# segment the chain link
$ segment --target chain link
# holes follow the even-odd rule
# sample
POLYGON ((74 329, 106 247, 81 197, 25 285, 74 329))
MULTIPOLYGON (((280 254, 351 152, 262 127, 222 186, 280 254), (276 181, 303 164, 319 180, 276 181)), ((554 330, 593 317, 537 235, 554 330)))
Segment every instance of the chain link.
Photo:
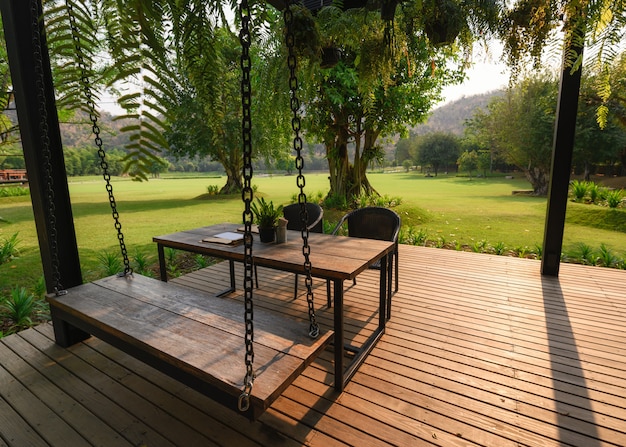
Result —
POLYGON ((286 43, 288 50, 288 57, 287 61, 289 70, 290 107, 292 112, 292 127, 294 134, 293 147, 297 154, 295 164, 298 171, 296 182, 299 188, 298 201, 300 205, 300 216, 302 224, 301 234, 303 242, 302 250, 304 257, 304 266, 306 274, 305 283, 307 291, 307 299, 309 319, 309 335, 313 338, 317 338, 319 334, 319 326, 316 320, 312 282, 310 255, 308 220, 308 211, 306 205, 307 199, 304 191, 305 183, 305 178, 303 174, 304 161, 302 155, 302 149, 303 143, 300 134, 301 126, 301 122, 299 114, 300 104, 297 94, 298 86, 298 80, 296 75, 297 63, 294 48, 295 41, 294 34, 294 26, 293 13, 291 9, 292 1, 287 1, 283 14, 284 22, 287 30, 286 37, 286 43))
POLYGON ((103 177, 106 183, 106 188, 119 244, 121 253, 123 258, 124 270, 119 276, 125 276, 130 275, 134 272, 130 265, 128 253, 125 242, 116 202, 113 191, 106 154, 103 148, 103 142, 100 136, 100 128, 98 124, 98 115, 89 78, 89 71, 85 62, 84 52, 80 42, 79 31, 73 11, 73 6, 70 0, 66 0, 66 7, 68 14, 73 42, 75 49, 76 61, 81 73, 81 82, 83 91, 89 112, 89 117, 92 124, 92 131, 99 158, 103 177))
POLYGON ((252 390, 255 374, 253 367, 254 358, 253 293, 253 245, 252 228, 253 216, 251 208, 253 197, 253 191, 251 183, 253 173, 252 160, 251 82, 250 77, 251 64, 250 49, 251 42, 250 23, 250 8, 247 0, 242 0, 239 7, 239 15, 241 23, 241 28, 239 37, 242 50, 240 61, 242 73, 241 88, 242 110, 243 179, 242 199, 244 203, 243 219, 244 225, 244 295, 245 317, 245 362, 246 372, 243 389, 238 401, 238 409, 243 412, 249 409, 252 390))
POLYGON ((51 255, 52 281, 54 292, 58 297, 67 293, 61 284, 60 263, 58 251, 58 233, 56 225, 56 210, 52 162, 51 143, 49 133, 49 127, 47 111, 47 103, 44 77, 42 39, 41 30, 39 0, 31 0, 30 5, 32 23, 32 39, 36 88, 39 105, 40 123, 40 134, 42 147, 43 169, 46 182, 46 196, 48 208, 48 231, 51 255))

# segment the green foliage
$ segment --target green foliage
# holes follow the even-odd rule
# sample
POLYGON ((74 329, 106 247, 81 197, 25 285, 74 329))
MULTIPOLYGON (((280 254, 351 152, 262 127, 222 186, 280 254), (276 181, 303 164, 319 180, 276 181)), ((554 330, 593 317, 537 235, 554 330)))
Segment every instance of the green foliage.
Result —
POLYGON ((568 206, 567 215, 567 222, 573 224, 582 225, 588 227, 608 230, 622 233, 626 233, 626 209, 622 208, 616 208, 600 207, 585 205, 580 205, 572 203, 568 206))
POLYGON ((207 188, 207 193, 210 195, 218 195, 220 190, 219 186, 215 185, 209 185, 207 188))
POLYGON ((482 253, 485 251, 488 244, 486 240, 479 240, 471 244, 471 250, 476 253, 482 253))
POLYGON ((0 186, 0 197, 11 197, 26 196, 30 194, 29 188, 20 187, 12 186, 0 186))
POLYGON ((472 172, 478 168, 478 164, 479 158, 477 152, 473 151, 464 151, 459 158, 457 162, 461 171, 467 171, 469 175, 470 181, 472 176, 472 172))
POLYGON ((593 203, 597 203, 599 199, 603 196, 602 192, 602 188, 594 182, 590 182, 588 189, 589 198, 592 204, 593 203))
POLYGON ((152 260, 150 257, 138 249, 137 249, 134 254, 132 258, 132 265, 133 271, 139 274, 149 277, 153 277, 154 275, 153 271, 151 270, 152 260))
POLYGON ((10 261, 18 255, 19 251, 17 247, 20 242, 18 238, 19 233, 15 233, 7 239, 3 239, 0 243, 0 265, 10 261))
POLYGON ((572 259, 574 262, 580 263, 586 265, 590 265, 595 266, 598 262, 598 258, 595 254, 593 248, 587 244, 583 242, 576 244, 574 248, 568 253, 566 255, 568 259, 572 259))
POLYGON ((36 281, 33 287, 33 295, 38 299, 43 300, 47 292, 46 287, 45 278, 44 276, 40 276, 36 281))
POLYGON ((347 198, 345 196, 336 194, 330 194, 324 199, 323 206, 326 209, 332 209, 332 208, 345 210, 349 207, 347 198))
POLYGON ((388 195, 381 196, 377 194, 366 195, 364 194, 358 197, 353 197, 353 203, 356 208, 375 207, 379 207, 390 208, 398 206, 402 203, 402 198, 398 196, 396 197, 391 197, 388 195))
POLYGON ((417 228, 412 226, 408 227, 403 226, 400 231, 398 239, 400 244, 414 245, 418 245, 422 246, 426 244, 428 237, 427 231, 423 228, 417 228))
POLYGON ((492 248, 492 252, 497 255, 502 255, 506 253, 507 249, 506 245, 504 242, 500 241, 491 247, 492 248))
POLYGON ((619 190, 615 189, 617 190, 612 190, 607 193, 606 198, 606 202, 610 209, 611 208, 616 208, 622 204, 624 195, 623 190, 619 190))
POLYGON ((427 166, 431 168, 436 177, 441 169, 447 170, 456 163, 460 152, 460 143, 458 138, 451 134, 437 132, 426 135, 418 141, 417 148, 417 162, 423 166, 427 166))
POLYGON ((261 228, 271 228, 277 226, 279 218, 282 218, 283 205, 279 205, 275 207, 272 201, 266 201, 262 196, 261 198, 257 198, 255 202, 251 203, 251 210, 254 215, 256 224, 261 228))
POLYGON ((100 271, 103 276, 110 276, 115 275, 121 272, 124 268, 123 263, 118 254, 106 251, 105 251, 98 254, 97 257, 99 263, 100 271))
POLYGON ((614 254, 613 250, 606 245, 607 244, 602 243, 599 248, 598 253, 597 259, 600 265, 607 267, 614 267, 620 263, 620 259, 614 254))
POLYGON ((35 299, 32 293, 28 292, 27 288, 21 287, 16 287, 11 290, 11 295, 2 302, 0 304, 0 316, 4 318, 8 319, 12 322, 11 331, 16 331, 31 326, 33 323, 32 319, 35 309, 35 299))
POLYGON ((573 180, 570 185, 571 187, 571 192, 573 196, 575 201, 579 202, 583 202, 588 192, 590 183, 586 181, 573 180))

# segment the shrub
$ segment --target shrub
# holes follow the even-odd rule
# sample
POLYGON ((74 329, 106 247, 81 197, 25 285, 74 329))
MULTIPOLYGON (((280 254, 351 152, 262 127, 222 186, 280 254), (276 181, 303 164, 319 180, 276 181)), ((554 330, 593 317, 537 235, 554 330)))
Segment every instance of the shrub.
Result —
POLYGON ((7 318, 12 322, 11 331, 15 331, 32 326, 32 318, 35 308, 35 298, 26 288, 20 287, 16 287, 11 290, 11 296, 4 301, 0 307, 0 314, 3 318, 7 318))
POLYGON ((47 291, 46 287, 45 278, 42 276, 38 278, 38 279, 33 287, 33 294, 35 298, 42 299, 44 298, 47 291))
POLYGON ((590 181, 589 185, 588 190, 589 197, 591 202, 595 204, 600 199, 601 187, 595 183, 590 181))
POLYGON ((482 253, 487 245, 487 241, 483 240, 481 240, 473 243, 471 246, 472 251, 478 253, 482 253))
POLYGON ((574 249, 568 257, 572 259, 576 262, 587 265, 597 265, 598 260, 594 253, 593 249, 588 245, 581 242, 576 245, 574 249))
POLYGON ((14 233, 10 238, 4 240, 0 245, 0 264, 8 262, 19 254, 17 247, 20 241, 18 239, 18 233, 14 233))
POLYGON ((597 259, 600 264, 606 267, 614 267, 619 264, 620 260, 613 252, 609 247, 602 243, 599 248, 598 253, 597 259))
POLYGON ((415 245, 425 245, 428 236, 426 230, 422 228, 418 230, 414 227, 409 227, 405 230, 404 226, 400 231, 398 239, 400 244, 415 245))
POLYGON ((507 248, 504 242, 500 241, 492 247, 492 251, 497 255, 502 255, 506 252, 507 248))
POLYGON ((606 198, 607 205, 611 208, 617 208, 622 203, 623 197, 623 190, 619 189, 621 190, 613 190, 608 192, 606 198))
POLYGON ((587 193, 589 186, 589 182, 575 180, 571 182, 571 190, 575 201, 579 202, 583 201, 587 193))
POLYGON ((209 185, 207 188, 207 193, 210 195, 218 195, 220 190, 219 186, 215 185, 209 185))
POLYGON ((11 186, 7 187, 6 186, 4 187, 0 187, 0 197, 13 197, 29 195, 31 193, 30 192, 29 188, 11 186))
POLYGON ((101 252, 97 257, 101 270, 102 276, 110 276, 115 275, 119 273, 124 270, 122 262, 117 255, 112 253, 106 252, 101 252))
POLYGON ((151 258, 144 253, 143 253, 138 250, 136 250, 132 260, 132 266, 133 270, 139 274, 149 277, 155 276, 150 268, 151 264, 151 258))

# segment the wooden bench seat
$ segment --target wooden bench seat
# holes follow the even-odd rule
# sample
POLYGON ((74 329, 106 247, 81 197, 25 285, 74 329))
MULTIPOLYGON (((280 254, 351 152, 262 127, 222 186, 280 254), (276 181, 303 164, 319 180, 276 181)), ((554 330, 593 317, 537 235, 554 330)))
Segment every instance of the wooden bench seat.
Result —
MULTIPOLYGON (((166 283, 139 275, 128 278, 113 276, 71 288, 67 295, 49 298, 57 343, 67 346, 91 334, 111 344, 222 403, 230 408, 237 409, 237 402, 242 390, 245 372, 244 311, 242 303, 228 298, 217 297, 170 283, 166 283)), ((254 312, 254 368, 256 375, 247 416, 254 419, 264 412, 272 403, 315 358, 332 339, 333 331, 322 332, 314 341, 308 335, 308 321, 297 320, 255 307, 254 312)))

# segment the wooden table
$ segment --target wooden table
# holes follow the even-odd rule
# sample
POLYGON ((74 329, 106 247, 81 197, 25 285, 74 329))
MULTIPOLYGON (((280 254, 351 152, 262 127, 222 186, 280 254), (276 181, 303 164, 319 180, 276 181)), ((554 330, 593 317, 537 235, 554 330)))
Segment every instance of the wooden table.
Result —
MULTIPOLYGON (((346 348, 355 354, 350 364, 344 366, 344 350, 335 348, 335 387, 339 392, 349 382, 358 368, 383 334, 385 329, 387 309, 387 273, 389 257, 394 248, 394 242, 338 236, 316 233, 310 233, 309 237, 311 269, 312 276, 333 282, 334 314, 334 345, 346 348), (379 295, 379 323, 377 328, 360 348, 346 347, 344 337, 343 281, 352 280, 378 260, 381 260, 379 295)), ((162 273, 166 271, 164 251, 166 247, 217 257, 229 261, 231 270, 231 290, 235 289, 233 270, 233 262, 244 262, 244 246, 202 242, 202 239, 224 232, 234 232, 242 225, 232 224, 218 224, 156 237, 152 240, 157 243, 162 279, 166 280, 162 273)), ((300 231, 288 232, 287 242, 282 244, 262 243, 255 237, 253 248, 253 261, 255 265, 293 273, 305 274, 300 231)))

